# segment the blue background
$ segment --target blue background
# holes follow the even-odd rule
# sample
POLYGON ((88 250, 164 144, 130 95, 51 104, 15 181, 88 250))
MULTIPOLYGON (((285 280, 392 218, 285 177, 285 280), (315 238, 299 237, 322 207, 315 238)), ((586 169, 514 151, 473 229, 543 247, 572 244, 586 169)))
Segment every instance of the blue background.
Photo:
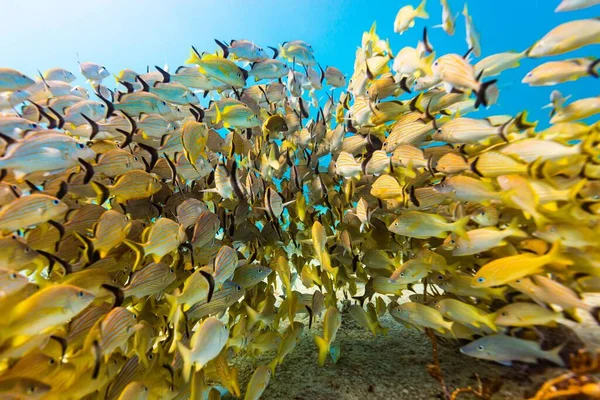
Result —
MULTIPOLYGON (((212 39, 249 39, 264 47, 276 45, 287 40, 302 39, 312 44, 317 58, 323 66, 335 65, 350 77, 356 48, 360 46, 362 34, 376 21, 380 37, 389 38, 394 54, 404 46, 416 46, 425 25, 429 27, 430 39, 439 55, 450 52, 464 53, 467 49, 463 16, 458 16, 456 34, 451 37, 433 26, 441 23, 441 6, 438 0, 428 0, 429 20, 417 20, 416 26, 402 35, 393 34, 393 22, 398 9, 405 4, 417 5, 419 1, 329 1, 319 0, 283 1, 270 0, 172 1, 111 0, 95 1, 22 1, 0 0, 3 38, 0 42, 0 66, 16 68, 33 77, 38 69, 43 71, 51 67, 61 66, 79 75, 77 59, 101 63, 113 74, 127 67, 143 73, 147 66, 168 64, 172 71, 188 57, 190 44, 201 50, 213 51, 217 48, 212 39)), ((482 57, 509 50, 521 51, 530 46, 556 25, 574 19, 598 17, 600 12, 599 6, 576 12, 553 13, 560 0, 471 0, 468 4, 477 29, 481 34, 482 57)), ((523 109, 528 109, 532 119, 539 119, 542 125, 547 125, 548 111, 539 109, 549 102, 549 94, 555 88, 572 95, 572 99, 600 95, 600 80, 588 78, 554 87, 531 88, 520 81, 529 70, 545 61, 580 56, 600 56, 600 46, 590 46, 578 51, 552 58, 523 60, 521 68, 504 72, 499 78, 500 100, 488 113, 514 114, 523 109)), ((454 14, 462 11, 464 1, 449 0, 454 14)), ((110 88, 115 86, 111 78, 104 81, 110 88)))

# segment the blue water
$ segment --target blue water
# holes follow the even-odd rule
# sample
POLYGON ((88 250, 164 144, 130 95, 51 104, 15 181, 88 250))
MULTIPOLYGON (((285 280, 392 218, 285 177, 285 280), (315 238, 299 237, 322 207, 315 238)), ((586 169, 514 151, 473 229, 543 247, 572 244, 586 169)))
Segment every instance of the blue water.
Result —
MULTIPOLYGON (((102 63, 113 74, 126 67, 144 72, 147 66, 168 64, 172 68, 179 67, 188 56, 190 44, 201 50, 213 51, 217 47, 212 40, 249 39, 263 46, 274 46, 286 40, 302 39, 312 44, 317 58, 323 66, 334 65, 351 76, 356 47, 360 45, 362 32, 369 29, 373 21, 377 21, 377 31, 382 38, 389 38, 393 51, 397 52, 404 46, 415 46, 425 26, 431 27, 441 22, 441 8, 438 0, 428 0, 429 20, 417 20, 416 26, 402 35, 393 33, 393 22, 398 9, 405 4, 417 5, 419 1, 331 1, 313 0, 291 1, 262 0, 253 2, 237 0, 205 1, 194 0, 176 1, 107 0, 82 2, 73 0, 57 1, 44 0, 24 1, 0 0, 4 39, 0 41, 0 65, 19 69, 33 77, 37 71, 59 66, 78 72, 77 59, 102 63)), ((468 4, 482 42, 482 57, 508 50, 522 51, 557 25, 568 20, 597 17, 600 13, 598 6, 581 11, 555 14, 554 9, 560 0, 471 0, 468 4)), ((520 83, 523 76, 536 65, 551 59, 523 60, 521 68, 504 72, 499 78, 500 102, 488 112, 496 114, 513 114, 528 108, 532 119, 540 119, 541 125, 547 125, 548 111, 539 109, 548 102, 550 92, 556 88, 575 99, 600 94, 600 81, 588 78, 554 87, 531 88, 520 83)), ((440 29, 430 29, 430 39, 439 55, 449 52, 464 53, 467 49, 464 31, 464 20, 461 14, 457 22, 457 31, 451 38, 440 29)), ((591 46, 556 58, 568 58, 580 56, 600 56, 600 46, 591 46)), ((464 1, 449 0, 454 13, 462 11, 464 1)))

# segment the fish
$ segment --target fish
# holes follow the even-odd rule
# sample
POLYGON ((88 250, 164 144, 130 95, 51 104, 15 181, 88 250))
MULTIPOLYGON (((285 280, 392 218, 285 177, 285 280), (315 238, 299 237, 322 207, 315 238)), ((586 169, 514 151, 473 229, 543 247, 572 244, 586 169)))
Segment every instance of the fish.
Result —
POLYGON ((487 106, 489 101, 487 93, 490 87, 496 83, 495 79, 489 80, 485 82, 480 82, 477 78, 474 67, 466 60, 461 56, 457 54, 447 54, 440 57, 433 62, 432 66, 433 76, 439 79, 443 82, 446 93, 451 93, 453 89, 466 90, 472 90, 476 95, 475 109, 482 105, 487 106))
POLYGON ((146 240, 144 243, 138 243, 124 238, 123 243, 129 246, 136 254, 136 260, 134 270, 140 265, 143 258, 147 256, 151 256, 155 263, 160 262, 164 256, 172 252, 177 251, 179 247, 187 238, 186 232, 180 224, 168 218, 160 218, 152 225, 147 229, 146 240))
POLYGON ((271 371, 267 365, 261 365, 256 368, 249 381, 244 400, 258 400, 262 395, 264 391, 268 385, 271 377, 271 371))
POLYGON ((26 89, 35 83, 35 81, 24 74, 16 70, 10 68, 6 68, 2 67, 4 68, 0 68, 0 92, 13 92, 13 91, 26 89))
POLYGON ((472 49, 474 56, 479 57, 481 56, 481 52, 480 35, 476 29, 472 17, 469 13, 467 4, 465 3, 462 13, 465 19, 466 31, 466 41, 469 49, 472 49))
POLYGON ((577 20, 569 21, 559 25, 551 30, 534 44, 528 51, 528 57, 536 58, 564 54, 588 45, 600 43, 599 35, 600 29, 600 20, 596 19, 583 19, 577 20))
POLYGON ((482 266, 472 279, 472 287, 492 287, 497 286, 511 282, 523 277, 541 272, 543 267, 547 264, 552 263, 556 263, 565 266, 572 265, 573 261, 568 257, 561 255, 561 251, 559 242, 555 242, 547 254, 539 256, 529 253, 524 253, 506 257, 499 258, 482 266))
POLYGON ((582 119, 592 116, 600 112, 600 97, 591 97, 577 100, 558 110, 556 112, 550 121, 553 124, 576 121, 582 119))
POLYGON ((442 8, 442 24, 433 27, 441 27, 448 35, 453 36, 455 32, 455 28, 457 15, 454 15, 451 10, 449 5, 448 0, 442 0, 440 1, 442 8))
POLYGON ((97 181, 92 181, 91 186, 97 194, 97 204, 103 204, 109 197, 113 197, 117 203, 125 203, 126 201, 149 197, 159 191, 161 187, 159 178, 154 174, 148 173, 142 170, 133 170, 125 173, 117 178, 114 184, 110 185, 105 185, 97 181))
POLYGON ((520 361, 524 362, 535 363, 538 358, 546 360, 560 366, 564 366, 564 362, 559 354, 563 346, 559 346, 551 350, 547 351, 542 350, 538 343, 501 334, 496 334, 480 338, 460 348, 461 353, 474 357, 497 362, 504 365, 511 366, 513 361, 520 361))
POLYGON ((547 325, 556 321, 556 319, 560 317, 560 313, 555 312, 534 303, 516 302, 505 306, 498 310, 495 321, 497 325, 506 326, 522 326, 543 325, 547 325))
POLYGON ((455 222, 450 223, 442 216, 415 211, 409 211, 404 213, 395 220, 388 226, 388 230, 396 234, 412 237, 424 239, 432 237, 446 238, 448 232, 454 232, 461 236, 466 235, 465 226, 468 224, 469 218, 465 217, 455 222))
POLYGON ((183 359, 184 365, 182 370, 185 381, 189 381, 191 374, 193 368, 199 372, 208 362, 217 357, 225 345, 229 336, 229 331, 227 326, 214 317, 209 317, 203 321, 198 329, 191 338, 189 348, 181 342, 177 342, 177 348, 183 359))
POLYGON ((555 10, 555 12, 573 11, 587 8, 600 3, 600 1, 596 0, 562 0, 555 10))
POLYGON ((8 328, 1 333, 0 339, 6 340, 7 338, 19 335, 31 336, 41 332, 51 330, 57 326, 66 322, 75 316, 90 304, 96 298, 93 294, 72 285, 67 285, 55 284, 40 290, 13 307, 3 324, 8 328))
POLYGON ((428 19, 429 15, 425 9, 427 0, 423 0, 416 9, 411 5, 407 5, 402 7, 398 12, 395 18, 394 23, 394 32, 401 34, 407 30, 415 25, 414 19, 417 18, 428 19))
POLYGON ((597 69, 600 62, 598 59, 588 58, 576 58, 568 60, 547 62, 538 66, 526 74, 522 81, 530 86, 551 86, 566 82, 578 80, 587 76, 591 76, 596 78, 600 77, 597 69))
POLYGON ((208 54, 200 55, 192 48, 189 59, 186 62, 186 64, 194 64, 198 65, 200 72, 205 74, 223 83, 233 87, 241 87, 245 86, 247 72, 236 65, 236 64, 229 60, 216 55, 208 54))
POLYGON ((0 159, 0 169, 5 169, 11 171, 14 175, 16 179, 22 181, 25 176, 34 172, 45 172, 50 173, 56 171, 60 171, 79 165, 79 159, 86 161, 91 161, 95 156, 95 152, 84 144, 63 134, 47 133, 48 134, 37 133, 28 140, 24 140, 18 141, 11 145, 0 159))
POLYGON ((105 67, 99 64, 92 62, 78 62, 81 74, 88 80, 94 82, 101 82, 105 78, 111 75, 110 74, 105 67))
POLYGON ((390 313, 394 319, 419 327, 430 328, 442 333, 451 332, 452 328, 452 322, 445 321, 438 310, 419 303, 407 302, 408 303, 396 304, 389 303, 390 313))
POLYGON ((448 298, 450 299, 443 299, 435 303, 435 307, 443 316, 467 326, 472 326, 478 329, 485 325, 490 329, 495 332, 498 330, 496 313, 487 313, 483 310, 479 308, 463 302, 459 300, 448 298))
POLYGON ((324 319, 323 326, 324 332, 322 337, 316 335, 314 336, 315 342, 318 348, 319 354, 318 362, 321 367, 323 367, 327 359, 327 355, 333 351, 332 344, 335 340, 337 332, 342 322, 342 316, 336 307, 328 307, 324 319))
POLYGON ((28 196, 24 196, 17 199, 1 209, 0 210, 0 231, 6 234, 14 232, 33 225, 38 225, 56 219, 61 219, 68 210, 68 206, 60 200, 54 197, 39 193, 35 193, 28 196))
POLYGON ((504 231, 494 227, 485 227, 468 231, 465 239, 458 237, 455 239, 450 236, 446 238, 443 246, 447 250, 452 250, 452 255, 457 256, 467 256, 482 253, 498 246, 502 246, 508 243, 504 240, 508 237, 526 238, 530 236, 518 227, 518 221, 514 220, 504 231))
POLYGON ((17 271, 11 269, 0 267, 0 299, 9 296, 18 292, 22 289, 29 283, 26 276, 18 273, 17 271))

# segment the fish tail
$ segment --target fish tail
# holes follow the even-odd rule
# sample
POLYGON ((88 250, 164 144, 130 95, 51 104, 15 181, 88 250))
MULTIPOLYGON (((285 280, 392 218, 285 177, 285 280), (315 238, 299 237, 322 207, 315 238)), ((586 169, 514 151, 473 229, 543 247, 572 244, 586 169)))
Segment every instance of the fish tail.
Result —
POLYGON ((579 193, 587 183, 587 179, 582 179, 574 185, 573 186, 569 191, 569 201, 574 202, 575 202, 579 193))
POLYGON ((598 59, 594 61, 589 65, 588 69, 588 73, 592 76, 596 78, 600 78, 600 74, 599 73, 596 69, 600 63, 600 58, 598 58, 598 59))
POLYGON ((315 335, 315 341, 318 348, 319 353, 318 360, 319 366, 323 367, 325 364, 326 359, 329 352, 329 345, 325 339, 321 337, 315 335))
POLYGON ((529 237, 529 235, 525 232, 519 228, 518 218, 514 218, 509 225, 507 229, 507 231, 511 234, 509 235, 515 237, 524 238, 529 237))
POLYGON ((561 241, 555 241, 552 246, 548 253, 544 256, 547 257, 550 261, 550 262, 562 264, 567 265, 572 265, 573 261, 568 257, 561 255, 560 242, 561 241))
POLYGON ((476 98, 475 104, 474 106, 476 110, 481 105, 488 107, 488 100, 486 94, 487 89, 491 86, 495 84, 497 82, 497 78, 489 81, 481 83, 478 90, 476 92, 476 98))
POLYGON ((463 238, 468 239, 467 233, 466 231, 466 227, 470 220, 470 216, 466 216, 462 218, 453 223, 453 231, 458 235, 463 238))
POLYGON ((96 193, 97 194, 96 201, 98 205, 102 205, 109 197, 110 196, 110 192, 106 186, 96 181, 91 181, 91 185, 93 189, 96 193))
POLYGON ((191 349, 187 348, 183 343, 177 341, 177 347, 182 357, 183 361, 183 368, 182 372, 185 382, 190 382, 190 377, 192 372, 193 364, 191 357, 191 349))
POLYGON ((428 19, 429 17, 429 15, 425 9, 427 1, 428 0, 422 0, 422 1, 415 11, 416 11, 416 16, 421 18, 424 19, 428 19))
POLYGON ((560 353, 566 344, 567 343, 564 343, 548 351, 543 352, 546 360, 550 361, 562 367, 565 367, 565 363, 563 359, 560 354, 560 353))
POLYGON ((191 50, 190 48, 190 56, 185 62, 185 64, 196 64, 201 60, 197 52, 193 46, 191 50))
POLYGON ((136 260, 134 265, 132 271, 136 271, 140 265, 145 255, 144 245, 137 243, 128 239, 124 239, 123 243, 127 245, 129 247, 135 252, 136 256, 136 260))
POLYGON ((168 321, 172 321, 176 313, 179 306, 177 299, 177 295, 179 292, 177 288, 174 294, 164 293, 165 299, 170 305, 170 310, 168 316, 168 321))
POLYGON ((248 316, 248 330, 251 330, 254 325, 258 322, 258 312, 248 305, 246 303, 245 306, 246 312, 248 316))
POLYGON ((600 305, 599 307, 595 307, 590 310, 590 313, 595 320, 598 325, 600 325, 600 305))
POLYGON ((216 114, 215 119, 215 124, 218 124, 222 119, 222 114, 219 109, 218 105, 215 105, 216 114))
POLYGON ((91 239, 87 237, 82 235, 78 232, 73 232, 73 235, 82 243, 84 247, 84 251, 83 254, 87 262, 90 263, 96 260, 96 255, 97 253, 95 252, 93 243, 91 239))
POLYGON ((495 321, 497 314, 498 313, 488 313, 483 320, 484 324, 494 331, 495 332, 499 331, 498 330, 497 325, 496 327, 495 321))
POLYGON ((271 376, 273 377, 275 374, 276 367, 278 366, 279 362, 279 357, 276 357, 269 363, 269 367, 271 371, 271 376))

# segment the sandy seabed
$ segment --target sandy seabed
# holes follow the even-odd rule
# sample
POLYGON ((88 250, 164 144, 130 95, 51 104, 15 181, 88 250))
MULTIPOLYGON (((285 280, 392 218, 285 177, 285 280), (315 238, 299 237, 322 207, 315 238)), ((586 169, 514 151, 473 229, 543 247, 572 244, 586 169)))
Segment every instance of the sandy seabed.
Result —
MULTIPOLYGON (((313 335, 322 335, 321 321, 314 324, 310 331, 306 325, 300 341, 294 350, 277 369, 261 399, 320 400, 330 399, 339 400, 372 399, 443 399, 441 387, 427 372, 426 365, 432 361, 431 341, 420 331, 406 328, 394 320, 387 313, 381 320, 382 325, 389 328, 388 334, 375 336, 355 323, 349 314, 343 314, 343 321, 334 343, 341 345, 341 359, 334 365, 329 357, 324 368, 317 365, 317 351, 313 335)), ((450 389, 477 385, 476 372, 483 378, 500 378, 503 386, 491 399, 523 399, 533 395, 542 383, 548 379, 564 373, 565 369, 547 365, 529 365, 516 363, 511 367, 472 358, 460 353, 458 349, 439 345, 439 355, 446 382, 450 389)), ((583 321, 579 324, 561 320, 573 330, 590 350, 600 350, 600 328, 590 316, 580 310, 583 321)), ((240 370, 239 383, 243 394, 254 368, 261 364, 268 364, 276 354, 272 352, 255 357, 237 357, 232 361, 240 370)), ((600 294, 589 299, 594 303, 600 303, 600 294)), ((473 395, 463 394, 458 399, 475 399, 473 395)))

